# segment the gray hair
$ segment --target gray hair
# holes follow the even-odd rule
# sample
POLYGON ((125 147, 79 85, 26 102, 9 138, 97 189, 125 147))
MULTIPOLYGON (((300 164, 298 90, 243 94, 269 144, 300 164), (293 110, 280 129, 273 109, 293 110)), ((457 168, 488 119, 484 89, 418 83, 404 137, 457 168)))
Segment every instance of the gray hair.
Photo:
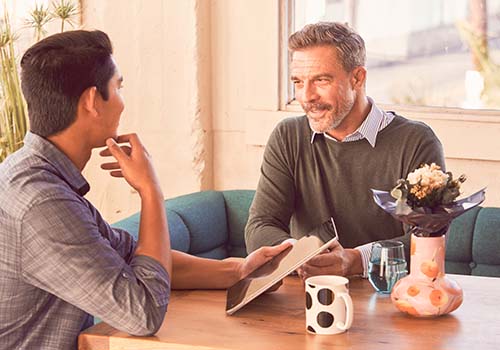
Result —
POLYGON ((288 46, 290 51, 294 51, 319 46, 332 46, 336 48, 340 62, 346 71, 352 71, 356 66, 365 66, 366 53, 365 44, 361 36, 346 24, 335 22, 318 22, 318 23, 306 25, 306 26, 289 37, 288 46))

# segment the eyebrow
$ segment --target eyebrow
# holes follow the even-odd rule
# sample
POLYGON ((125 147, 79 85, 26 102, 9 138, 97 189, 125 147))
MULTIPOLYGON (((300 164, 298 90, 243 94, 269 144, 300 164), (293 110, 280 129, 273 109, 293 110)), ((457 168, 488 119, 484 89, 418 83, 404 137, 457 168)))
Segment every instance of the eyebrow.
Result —
MULTIPOLYGON (((315 80, 321 78, 328 78, 333 79, 333 76, 330 74, 327 73, 323 74, 318 74, 313 76, 308 80, 315 80)), ((303 80, 301 79, 294 75, 293 74, 290 78, 291 81, 298 80, 303 80)))

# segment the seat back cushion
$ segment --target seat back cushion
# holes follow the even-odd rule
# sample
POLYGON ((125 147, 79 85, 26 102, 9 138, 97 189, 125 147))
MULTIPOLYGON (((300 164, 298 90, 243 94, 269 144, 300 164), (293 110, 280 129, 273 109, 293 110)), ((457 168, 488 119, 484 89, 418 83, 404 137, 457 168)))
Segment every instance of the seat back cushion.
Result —
POLYGON ((445 270, 448 273, 463 274, 471 274, 472 250, 472 245, 476 220, 478 214, 481 208, 477 207, 470 210, 452 221, 449 232, 447 233, 445 265, 445 270))
MULTIPOLYGON (((190 245, 190 237, 188 229, 179 215, 174 211, 166 209, 166 212, 168 220, 169 232, 170 232, 171 248, 177 250, 188 253, 190 245)), ((138 235, 140 219, 140 213, 137 213, 116 223, 111 226, 125 230, 131 234, 137 241, 138 235)))
POLYGON ((473 275, 485 276, 500 277, 500 208, 491 208, 482 208, 477 217, 475 225, 475 230, 472 248, 473 265, 472 272, 473 275))
POLYGON ((167 209, 175 212, 181 219, 187 228, 190 236, 188 253, 203 257, 218 259, 222 259, 228 256, 226 245, 228 237, 224 199, 222 193, 214 191, 203 191, 173 198, 166 201, 167 209))

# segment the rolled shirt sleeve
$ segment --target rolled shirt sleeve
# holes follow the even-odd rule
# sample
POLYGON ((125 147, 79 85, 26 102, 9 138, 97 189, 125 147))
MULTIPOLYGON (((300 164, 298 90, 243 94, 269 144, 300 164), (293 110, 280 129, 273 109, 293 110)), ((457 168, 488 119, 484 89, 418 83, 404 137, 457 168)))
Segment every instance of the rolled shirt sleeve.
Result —
POLYGON ((117 329, 136 335, 149 335, 155 333, 161 325, 168 305, 170 293, 170 278, 167 272, 159 262, 147 256, 136 256, 130 253, 135 247, 133 240, 122 231, 115 232, 97 216, 84 200, 62 196, 49 198, 33 206, 27 211, 20 227, 22 251, 21 263, 22 275, 25 281, 58 297, 92 315, 96 316, 117 329), (112 246, 119 243, 119 250, 112 246))
POLYGON ((361 276, 364 278, 368 278, 368 269, 371 252, 373 242, 371 242, 354 248, 360 252, 362 262, 363 270, 363 272, 361 276))

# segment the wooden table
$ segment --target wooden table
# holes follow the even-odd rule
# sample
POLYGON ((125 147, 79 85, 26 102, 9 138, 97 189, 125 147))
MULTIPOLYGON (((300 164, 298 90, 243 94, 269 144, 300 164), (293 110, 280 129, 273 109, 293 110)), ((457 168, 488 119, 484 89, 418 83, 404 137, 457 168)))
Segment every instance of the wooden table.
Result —
POLYGON ((134 337, 118 331, 103 323, 95 325, 82 333, 79 338, 79 350, 172 349, 246 349, 250 350, 273 349, 361 349, 365 350, 412 349, 434 350, 438 349, 469 350, 500 349, 500 279, 493 278, 452 275, 464 290, 464 302, 460 308, 449 315, 431 319, 419 319, 404 315, 395 309, 388 296, 376 294, 367 280, 350 279, 350 291, 354 305, 354 321, 351 329, 344 334, 326 336, 308 334, 305 329, 304 288, 297 277, 287 277, 279 291, 261 296, 231 316, 225 316, 225 291, 174 291, 164 323, 155 337, 134 337))

